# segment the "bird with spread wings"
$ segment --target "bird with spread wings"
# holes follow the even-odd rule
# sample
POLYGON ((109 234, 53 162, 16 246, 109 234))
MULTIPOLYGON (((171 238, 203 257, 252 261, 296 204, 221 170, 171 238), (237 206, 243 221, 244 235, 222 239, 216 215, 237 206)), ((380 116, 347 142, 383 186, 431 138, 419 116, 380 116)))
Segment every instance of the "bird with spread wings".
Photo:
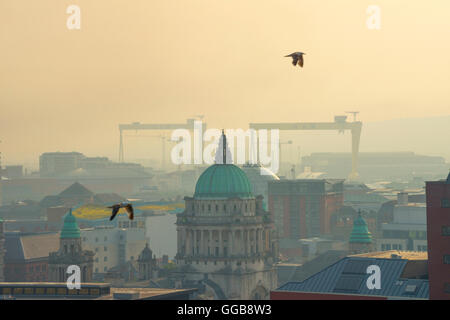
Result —
POLYGON ((134 211, 132 206, 131 203, 123 202, 118 204, 117 204, 107 207, 112 209, 112 214, 110 218, 110 221, 112 221, 115 217, 121 208, 125 208, 126 211, 130 220, 133 220, 134 216, 134 211))
POLYGON ((295 52, 291 54, 284 57, 292 57, 293 60, 292 63, 294 66, 299 65, 301 67, 303 67, 304 63, 303 55, 305 55, 305 53, 301 52, 295 52))

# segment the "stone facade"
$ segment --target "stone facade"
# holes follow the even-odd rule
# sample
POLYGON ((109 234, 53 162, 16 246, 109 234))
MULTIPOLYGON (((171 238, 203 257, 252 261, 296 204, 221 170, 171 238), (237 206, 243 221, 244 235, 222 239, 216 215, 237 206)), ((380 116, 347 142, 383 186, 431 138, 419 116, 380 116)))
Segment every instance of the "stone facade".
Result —
POLYGON ((186 204, 186 210, 177 217, 178 249, 176 258, 180 271, 181 281, 191 281, 199 283, 206 279, 206 285, 213 287, 215 282, 220 288, 225 297, 216 296, 216 298, 237 299, 268 299, 270 290, 275 288, 277 284, 277 276, 273 265, 276 260, 278 247, 269 213, 262 208, 262 196, 254 199, 198 200, 194 198, 185 198, 186 204))
POLYGON ((70 274, 67 273, 67 270, 70 265, 76 265, 80 267, 81 275, 81 282, 92 282, 94 252, 89 250, 83 250, 79 229, 74 216, 69 212, 64 221, 64 225, 60 237, 60 243, 59 250, 55 252, 51 252, 49 256, 49 281, 54 282, 66 282, 70 274))
POLYGON ((226 144, 226 137, 223 132, 216 155, 216 163, 205 170, 197 180, 194 197, 185 197, 185 211, 177 216, 177 252, 176 257, 177 269, 173 274, 176 287, 197 287, 202 294, 211 296, 217 299, 269 299, 270 291, 277 287, 277 274, 274 266, 278 256, 278 245, 274 225, 268 212, 264 210, 262 195, 254 196, 251 183, 243 170, 231 163, 227 157, 231 154, 226 144))
POLYGON ((157 272, 156 260, 153 256, 152 250, 148 247, 148 242, 145 247, 142 251, 138 258, 139 280, 149 280, 155 277, 155 275, 157 272))

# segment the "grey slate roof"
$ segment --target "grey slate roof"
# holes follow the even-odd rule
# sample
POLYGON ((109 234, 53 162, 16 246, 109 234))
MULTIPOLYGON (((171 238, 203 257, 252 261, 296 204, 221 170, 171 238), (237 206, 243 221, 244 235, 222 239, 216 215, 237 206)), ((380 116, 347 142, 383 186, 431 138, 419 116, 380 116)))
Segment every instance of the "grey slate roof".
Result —
POLYGON ((14 232, 9 233, 5 233, 5 246, 6 250, 5 259, 5 263, 17 263, 29 260, 47 258, 50 252, 59 250, 59 233, 47 233, 28 235, 24 235, 14 232))
POLYGON ((320 255, 298 267, 296 269, 289 280, 291 282, 295 281, 296 282, 300 282, 314 275, 318 271, 316 270, 321 270, 335 263, 348 255, 348 250, 330 250, 320 255))
POLYGON ((371 296, 377 296, 408 299, 429 299, 429 284, 427 279, 404 279, 400 276, 409 260, 403 259, 376 258, 354 257, 346 257, 301 282, 290 282, 281 286, 277 291, 283 291, 319 293, 352 294, 371 296), (375 289, 371 290, 367 288, 366 281, 370 275, 365 273, 368 265, 379 265, 381 272, 381 289, 375 289))

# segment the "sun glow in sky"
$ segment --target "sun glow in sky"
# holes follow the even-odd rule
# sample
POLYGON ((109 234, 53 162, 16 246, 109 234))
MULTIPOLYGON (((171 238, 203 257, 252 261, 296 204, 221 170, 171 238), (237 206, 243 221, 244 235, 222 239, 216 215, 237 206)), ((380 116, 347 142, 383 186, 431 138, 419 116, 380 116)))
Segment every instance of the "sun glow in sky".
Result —
POLYGON ((316 121, 332 121, 334 116, 350 109, 360 110, 362 120, 366 122, 408 117, 450 115, 450 2, 446 0, 417 1, 401 0, 275 0, 95 0, 50 0, 30 1, 0 0, 0 106, 2 113, 0 124, 1 150, 7 162, 37 161, 39 154, 48 151, 79 151, 91 155, 104 155, 116 157, 118 141, 117 124, 137 121, 150 123, 181 122, 194 115, 204 114, 209 127, 247 128, 249 122, 316 121), (366 8, 373 3, 381 7, 381 30, 368 30, 366 8), (68 30, 66 8, 75 3, 81 8, 81 30, 68 30), (294 67, 285 55, 295 51, 306 52, 304 68, 294 67))

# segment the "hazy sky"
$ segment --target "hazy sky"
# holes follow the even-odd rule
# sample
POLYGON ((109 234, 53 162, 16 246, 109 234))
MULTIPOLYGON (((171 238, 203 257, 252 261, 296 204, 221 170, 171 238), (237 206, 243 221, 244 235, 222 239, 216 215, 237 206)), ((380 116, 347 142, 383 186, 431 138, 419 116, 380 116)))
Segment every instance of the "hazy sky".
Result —
POLYGON ((334 116, 353 109, 361 111, 360 119, 367 122, 399 118, 450 115, 450 0, 415 1, 407 0, 215 0, 42 0, 36 1, 0 0, 0 140, 4 163, 29 163, 37 160, 40 153, 48 151, 79 151, 91 156, 105 155, 117 160, 118 144, 118 123, 141 122, 183 122, 194 115, 203 114, 210 127, 247 128, 249 122, 284 121, 332 121, 334 116), (68 31, 66 9, 71 3, 81 7, 81 30, 68 31), (366 8, 372 4, 381 6, 381 31, 368 30, 366 8), (294 51, 306 52, 304 68, 295 67, 283 56, 294 51))

